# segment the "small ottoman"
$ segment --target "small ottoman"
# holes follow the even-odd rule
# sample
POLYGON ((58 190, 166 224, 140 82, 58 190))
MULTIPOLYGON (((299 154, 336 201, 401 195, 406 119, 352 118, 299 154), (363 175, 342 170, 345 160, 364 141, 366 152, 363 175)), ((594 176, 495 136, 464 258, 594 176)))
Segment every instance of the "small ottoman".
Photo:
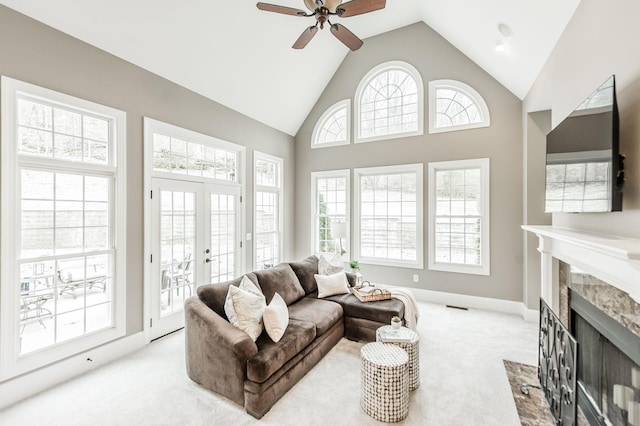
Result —
MULTIPOLYGON (((410 337, 410 341, 406 342, 384 342, 384 343, 398 346, 404 349, 409 356, 409 390, 412 391, 418 388, 420 383, 419 368, 419 337, 416 332, 406 327, 402 327, 402 331, 410 337)), ((391 325, 378 328, 376 332, 376 341, 382 343, 384 332, 393 330, 391 325)))
POLYGON ((368 415, 382 422, 396 422, 405 418, 408 414, 409 400, 409 383, 408 354, 401 347, 376 342, 365 344, 361 349, 361 406, 368 415))

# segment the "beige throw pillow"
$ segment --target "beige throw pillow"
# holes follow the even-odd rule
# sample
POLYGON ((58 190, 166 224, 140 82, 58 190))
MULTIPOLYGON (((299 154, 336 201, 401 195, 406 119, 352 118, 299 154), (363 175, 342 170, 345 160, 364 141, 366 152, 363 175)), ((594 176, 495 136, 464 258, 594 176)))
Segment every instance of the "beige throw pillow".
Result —
POLYGON ((343 271, 334 274, 325 276, 326 275, 315 274, 314 277, 315 277, 318 289, 318 298, 322 298, 333 295, 346 294, 350 293, 346 273, 343 271))
POLYGON ((339 256, 334 257, 332 260, 327 259, 321 254, 318 263, 318 273, 321 275, 328 275, 335 274, 339 272, 344 271, 344 264, 340 260, 339 256))
POLYGON ((278 342, 284 334, 288 325, 289 319, 288 307, 280 295, 276 292, 269 305, 265 308, 263 316, 264 326, 267 333, 274 342, 278 342))
POLYGON ((228 291, 227 298, 225 302, 225 312, 231 324, 244 331, 255 341, 261 335, 263 328, 263 315, 266 305, 265 297, 260 292, 256 286, 245 276, 238 287, 231 285, 228 291))
MULTIPOLYGON (((230 292, 228 292, 225 301, 224 307, 225 313, 230 323, 238 328, 238 322, 236 313, 235 309, 233 305, 233 301, 230 292)), ((258 295, 262 294, 255 284, 245 275, 238 286, 240 289, 251 292, 258 295)))

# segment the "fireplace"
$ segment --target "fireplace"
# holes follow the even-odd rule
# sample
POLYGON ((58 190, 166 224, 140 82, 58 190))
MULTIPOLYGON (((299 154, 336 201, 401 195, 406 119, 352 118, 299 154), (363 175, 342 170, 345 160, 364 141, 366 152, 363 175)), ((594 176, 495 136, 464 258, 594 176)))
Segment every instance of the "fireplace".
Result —
POLYGON ((578 344, 577 356, 578 404, 591 425, 629 425, 640 426, 640 317, 640 306, 626 293, 617 288, 582 271, 577 267, 561 262, 559 266, 560 280, 560 292, 568 294, 567 300, 560 310, 567 312, 571 332, 578 344))
MULTIPOLYGON (((640 426, 640 303, 640 241, 554 227, 527 227, 526 230, 537 233, 540 241, 539 250, 542 256, 542 272, 541 295, 577 343, 575 371, 577 378, 577 398, 579 408, 591 425, 626 425, 640 426)), ((579 424, 574 420, 558 424, 579 424)))

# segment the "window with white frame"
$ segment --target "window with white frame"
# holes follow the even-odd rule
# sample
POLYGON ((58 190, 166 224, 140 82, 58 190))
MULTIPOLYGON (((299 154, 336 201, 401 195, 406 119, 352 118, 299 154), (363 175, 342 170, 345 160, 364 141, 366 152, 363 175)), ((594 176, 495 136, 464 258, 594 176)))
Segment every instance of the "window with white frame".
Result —
POLYGON ((484 127, 488 127, 490 123, 489 109, 482 96, 470 86, 459 81, 451 80, 434 80, 429 83, 429 133, 436 133, 484 127))
POLYGON ((382 265, 415 268, 423 268, 423 221, 422 217, 423 195, 423 164, 416 164, 354 169, 355 195, 354 212, 355 222, 354 227, 356 258, 362 263, 373 263, 382 265))
POLYGON ((167 134, 153 133, 153 171, 169 173, 176 175, 187 175, 229 181, 237 181, 237 152, 228 150, 195 140, 188 140, 183 136, 172 135, 168 131, 167 134))
POLYGON ((334 171, 311 172, 312 216, 312 252, 318 254, 326 254, 332 256, 339 253, 345 261, 349 259, 350 237, 350 170, 334 170, 334 171))
POLYGON ((361 81, 357 89, 355 98, 356 142, 365 142, 423 134, 423 85, 421 77, 417 70, 410 64, 398 61, 391 61, 379 65, 369 71, 361 81))
POLYGON ((349 98, 338 102, 325 111, 316 124, 313 130, 311 148, 318 148, 336 146, 349 144, 350 130, 351 102, 349 98))
POLYGON ((490 182, 489 158, 456 161, 434 162, 428 164, 429 198, 428 208, 429 216, 428 235, 429 269, 443 271, 484 275, 490 275, 490 251, 489 230, 490 218, 489 214, 490 196, 489 192, 490 182))
POLYGON ((283 201, 282 196, 282 174, 283 162, 281 158, 258 152, 254 152, 254 198, 255 212, 254 221, 255 266, 256 270, 269 268, 281 262, 282 258, 282 229, 283 225, 282 220, 283 201))
POLYGON ((0 377, 11 377, 107 342, 124 335, 125 235, 125 142, 126 116, 124 112, 2 76, 2 242, 3 264, 0 286, 2 305, 0 320, 1 343, 3 348, 0 377))

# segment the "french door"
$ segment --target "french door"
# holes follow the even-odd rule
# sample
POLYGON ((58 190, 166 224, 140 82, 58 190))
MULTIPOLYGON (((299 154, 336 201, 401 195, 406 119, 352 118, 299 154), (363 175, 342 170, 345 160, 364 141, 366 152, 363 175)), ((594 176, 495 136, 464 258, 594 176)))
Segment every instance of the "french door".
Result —
POLYGON ((176 179, 152 178, 151 219, 151 310, 150 314, 151 340, 184 327, 184 301, 195 293, 201 284, 225 281, 237 277, 240 273, 240 187, 218 184, 194 182, 176 179))

